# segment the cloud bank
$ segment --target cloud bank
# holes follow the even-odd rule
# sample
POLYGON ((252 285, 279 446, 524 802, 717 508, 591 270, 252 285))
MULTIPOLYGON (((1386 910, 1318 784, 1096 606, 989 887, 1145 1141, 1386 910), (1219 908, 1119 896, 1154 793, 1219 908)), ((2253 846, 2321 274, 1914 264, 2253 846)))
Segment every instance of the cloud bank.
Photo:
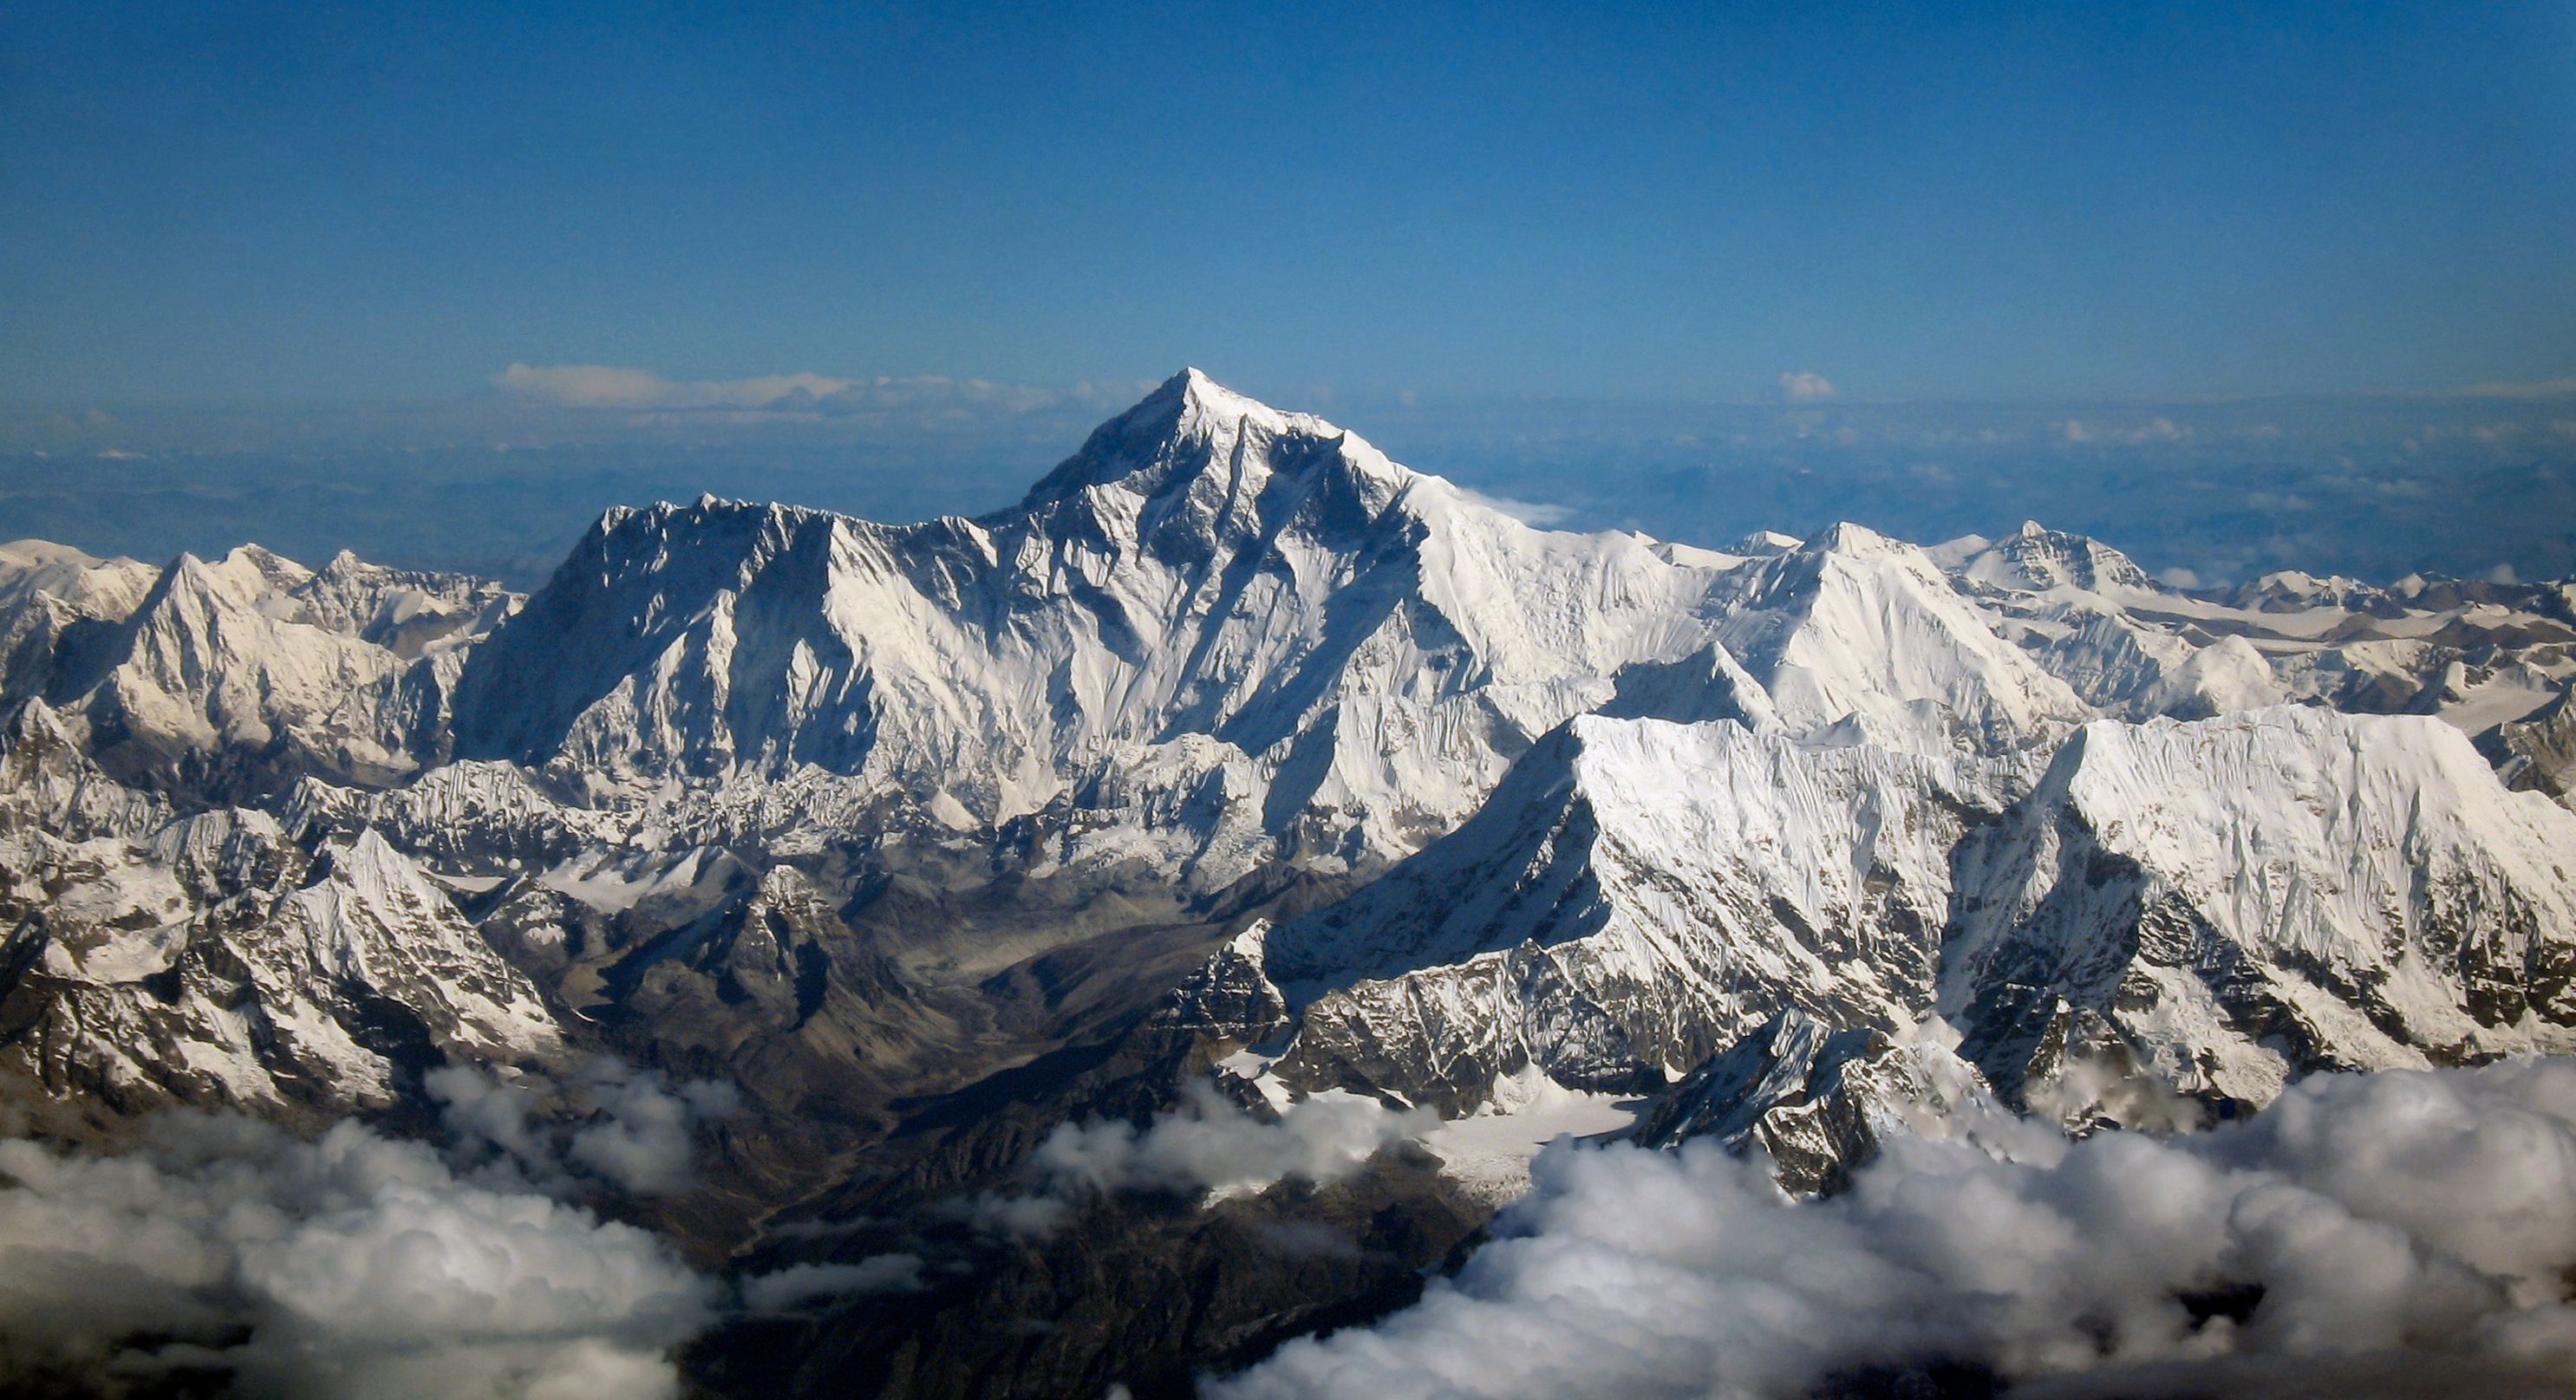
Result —
POLYGON ((2576 1359, 2576 1311, 2567 1301, 2576 1254, 2576 1061, 2524 1061, 2472 1070, 2312 1077, 2253 1120, 2175 1139, 2111 1132, 2063 1146, 2034 1134, 2010 1162, 1955 1140, 1903 1139, 1838 1198, 1796 1203, 1775 1188, 1764 1166, 1697 1145, 1678 1152, 1553 1147, 1536 1162, 1534 1194, 1497 1222, 1498 1239, 1412 1308, 1372 1327, 1289 1344, 1265 1364, 1212 1388, 1224 1400, 1355 1395, 1450 1398, 1796 1396, 1853 1376, 1943 1365, 2012 1383, 2014 1396, 2560 1396, 2576 1359))

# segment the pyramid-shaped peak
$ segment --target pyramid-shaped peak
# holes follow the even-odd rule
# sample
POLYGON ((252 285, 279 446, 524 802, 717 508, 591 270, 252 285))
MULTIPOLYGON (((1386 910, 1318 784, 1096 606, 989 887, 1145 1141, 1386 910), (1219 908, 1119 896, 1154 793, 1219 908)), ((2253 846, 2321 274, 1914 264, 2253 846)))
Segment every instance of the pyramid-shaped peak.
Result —
POLYGON ((1137 404, 1097 428, 1082 449, 1035 485, 1023 504, 1032 507, 1068 498, 1088 488, 1117 484, 1153 497, 1213 469, 1258 476, 1281 470, 1310 470, 1326 462, 1343 466, 1388 495, 1411 475, 1356 435, 1314 415, 1282 411, 1222 385, 1193 366, 1173 375, 1137 404))
POLYGON ((1806 551, 1821 554, 1872 556, 1896 550, 1911 548, 1866 526, 1851 521, 1839 521, 1820 532, 1803 547, 1806 551))
POLYGON ((1343 429, 1310 414, 1285 412, 1227 387, 1193 365, 1174 375, 1121 418, 1143 416, 1149 421, 1162 421, 1167 417, 1183 431, 1195 424, 1213 428, 1239 429, 1248 424, 1274 435, 1297 434, 1321 437, 1343 436, 1343 429))
POLYGON ((2087 590, 2114 589, 2153 590, 2156 586, 2146 573, 2123 553, 2087 536, 2051 530, 2027 520, 2017 531, 1965 563, 1965 575, 1979 583, 2012 589, 2041 590, 2064 585, 2087 590))

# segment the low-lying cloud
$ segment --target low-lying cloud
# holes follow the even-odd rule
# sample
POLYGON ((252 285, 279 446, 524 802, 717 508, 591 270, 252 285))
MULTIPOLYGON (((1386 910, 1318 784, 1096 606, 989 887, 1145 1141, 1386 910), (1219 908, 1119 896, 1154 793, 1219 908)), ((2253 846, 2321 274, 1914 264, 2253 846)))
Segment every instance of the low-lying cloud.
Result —
POLYGON ((0 1378, 78 1375, 112 1395, 123 1382, 143 1388, 173 1372, 230 1372, 253 1395, 441 1400, 610 1396, 655 1400, 680 1389, 666 1352, 706 1324, 719 1294, 652 1234, 531 1191, 495 1189, 461 1179, 434 1149, 344 1122, 310 1143, 241 1116, 174 1116, 158 1121, 144 1147, 126 1156, 62 1155, 23 1139, 0 1144, 0 1346, 0 1378))
POLYGON ((740 1291, 745 1309, 756 1315, 772 1315, 791 1312, 809 1304, 859 1295, 919 1292, 923 1287, 924 1259, 909 1252, 877 1255, 851 1263, 802 1263, 742 1280, 740 1291))
POLYGON ((448 1067, 428 1073, 424 1082, 459 1153, 509 1168, 536 1187, 563 1194, 588 1178, 636 1195, 667 1195, 694 1184, 700 1133, 738 1111, 740 1094, 732 1085, 714 1081, 672 1082, 658 1071, 636 1069, 604 1057, 591 1062, 567 1084, 559 1086, 529 1075, 508 1082, 467 1067, 448 1067))
MULTIPOLYGON (((151 1123, 141 1146, 124 1156, 60 1152, 27 1140, 0 1141, 0 1386, 70 1379, 99 1394, 150 1388, 173 1373, 228 1375, 248 1395, 446 1400, 599 1396, 654 1400, 680 1391, 668 1351, 711 1322, 724 1295, 650 1232, 602 1219, 566 1198, 603 1189, 656 1195, 693 1182, 699 1132, 734 1109, 734 1090, 711 1082, 680 1083, 602 1058, 558 1086, 527 1075, 509 1083, 461 1066, 427 1076, 447 1135, 438 1143, 396 1140, 351 1120, 308 1142, 243 1115, 170 1114, 151 1123)), ((817 1279, 746 1280, 762 1299, 790 1296, 817 1279)), ((838 1285, 894 1283, 882 1264, 864 1279, 833 1277, 838 1285)))
POLYGON ((988 1194, 956 1203, 956 1213, 980 1226, 1011 1234, 1033 1235, 1051 1232, 1065 1220, 1073 1204, 1088 1197, 1128 1190, 1195 1191, 1219 1198, 1257 1193, 1285 1179, 1327 1184, 1351 1177, 1381 1150, 1397 1142, 1420 1138, 1439 1126, 1438 1115, 1428 1110, 1394 1110, 1368 1097, 1331 1089, 1312 1095, 1268 1119, 1253 1116, 1204 1083, 1192 1083, 1182 1107, 1142 1127, 1120 1120, 1060 1123, 1031 1156, 1026 1172, 1039 1189, 1033 1194, 988 1194))
POLYGON ((2576 1062, 2545 1059, 2469 1070, 2310 1078, 2251 1121, 2172 1139, 2113 1131, 2064 1146, 2039 1134, 2016 1140, 2022 1160, 2001 1160, 1959 1140, 1901 1138, 1840 1197, 1800 1202, 1779 1192, 1763 1165, 1696 1144, 1679 1152, 1553 1147, 1536 1162, 1534 1194, 1497 1221, 1498 1239, 1412 1308, 1375 1326, 1288 1344, 1268 1362, 1212 1389, 1226 1400, 1352 1395, 1451 1398, 1797 1396, 1874 1369, 1947 1366, 2011 1383, 2014 1396, 2561 1395, 2576 1358, 2568 1279, 2576 1263, 2576 1062))

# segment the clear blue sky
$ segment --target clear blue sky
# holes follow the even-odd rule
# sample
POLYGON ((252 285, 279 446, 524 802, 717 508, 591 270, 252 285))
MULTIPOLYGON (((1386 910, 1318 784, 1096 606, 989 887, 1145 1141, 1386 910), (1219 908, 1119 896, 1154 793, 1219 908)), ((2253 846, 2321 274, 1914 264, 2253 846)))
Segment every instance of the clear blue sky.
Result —
POLYGON ((1185 362, 1291 402, 1313 389, 1754 399, 1792 370, 1826 375, 1850 398, 1918 399, 2413 389, 2576 375, 2576 5, 1877 5, 1077 7, 445 4, 431 7, 16 1, 0 8, 0 398, 55 401, 433 399, 483 391, 509 363, 634 365, 680 380, 781 373, 974 375, 1042 384, 1158 376, 1185 362))

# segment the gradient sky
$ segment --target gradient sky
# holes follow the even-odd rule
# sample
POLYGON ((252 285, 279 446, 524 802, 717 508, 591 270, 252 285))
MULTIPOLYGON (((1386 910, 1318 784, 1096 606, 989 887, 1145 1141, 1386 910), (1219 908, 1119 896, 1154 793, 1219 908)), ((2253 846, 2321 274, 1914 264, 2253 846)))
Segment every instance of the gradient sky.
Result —
POLYGON ((1740 400, 1775 394, 1783 372, 1821 373, 1851 398, 1950 399, 2416 390, 2576 373, 2576 4, 1878 6, 1269 6, 256 5, 19 0, 0 9, 0 398, 22 401, 427 400, 483 391, 508 363, 637 365, 682 381, 792 372, 973 375, 1036 383, 1156 377, 1185 362, 1290 402, 1330 389, 1740 400))

